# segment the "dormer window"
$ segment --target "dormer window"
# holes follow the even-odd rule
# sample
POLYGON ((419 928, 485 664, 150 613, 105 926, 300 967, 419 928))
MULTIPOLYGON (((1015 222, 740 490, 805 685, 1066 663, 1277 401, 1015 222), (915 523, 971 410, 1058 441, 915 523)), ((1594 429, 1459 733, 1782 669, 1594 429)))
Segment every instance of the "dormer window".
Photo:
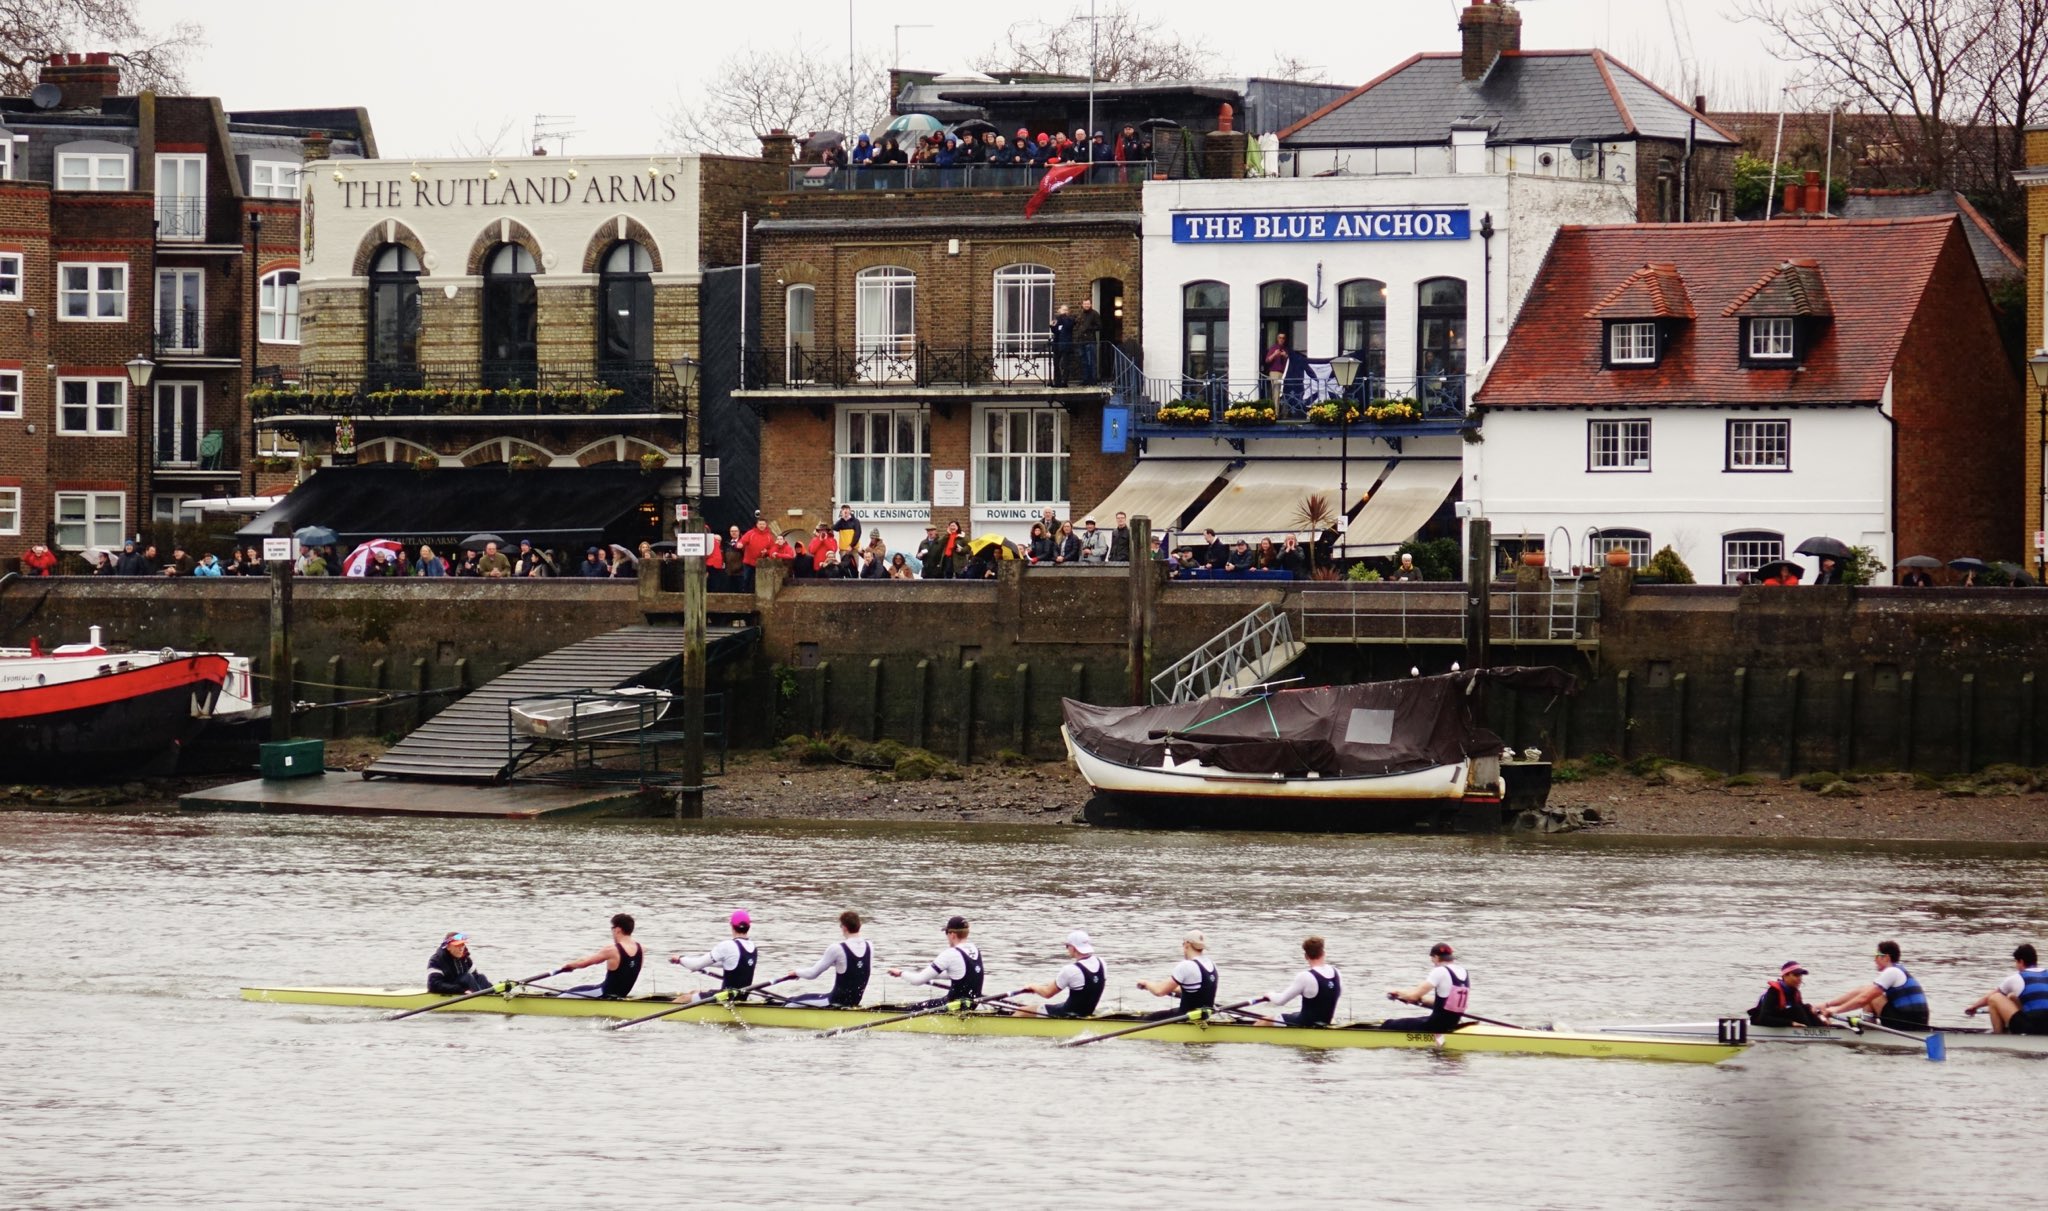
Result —
POLYGON ((1659 327, 1655 321, 1627 320, 1608 322, 1607 327, 1607 362, 1610 367, 1653 367, 1658 363, 1660 354, 1659 327))
POLYGON ((1796 321, 1791 317, 1758 317, 1746 320, 1747 332, 1744 345, 1748 359, 1759 362, 1792 361, 1796 358, 1796 321))

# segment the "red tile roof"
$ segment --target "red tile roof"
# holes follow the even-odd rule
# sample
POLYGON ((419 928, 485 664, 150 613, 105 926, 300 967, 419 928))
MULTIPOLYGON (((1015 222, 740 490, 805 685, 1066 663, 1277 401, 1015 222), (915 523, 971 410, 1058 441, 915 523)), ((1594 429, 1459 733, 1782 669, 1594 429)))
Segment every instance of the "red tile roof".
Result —
POLYGON ((1560 228, 1476 401, 1482 407, 1605 406, 1726 403, 1775 406, 1878 401, 1946 241, 1964 238, 1956 217, 1941 216, 1892 220, 1780 220, 1767 223, 1659 224, 1560 228), (1680 324, 1663 359, 1655 368, 1604 369, 1601 316, 1620 318, 1605 304, 1635 288, 1646 267, 1674 266, 1697 316, 1680 324), (1740 364, 1740 320, 1730 313, 1766 293, 1783 293, 1788 307, 1803 294, 1810 308, 1814 290, 1833 316, 1819 331, 1801 368, 1751 369, 1740 364))
POLYGON ((1667 262, 1643 266, 1634 272, 1587 313, 1587 318, 1606 319, 1693 318, 1694 312, 1688 291, 1676 265, 1667 262))
POLYGON ((1723 317, 1792 316, 1833 316, 1833 307, 1818 265, 1811 259, 1784 262, 1773 267, 1722 311, 1723 317))

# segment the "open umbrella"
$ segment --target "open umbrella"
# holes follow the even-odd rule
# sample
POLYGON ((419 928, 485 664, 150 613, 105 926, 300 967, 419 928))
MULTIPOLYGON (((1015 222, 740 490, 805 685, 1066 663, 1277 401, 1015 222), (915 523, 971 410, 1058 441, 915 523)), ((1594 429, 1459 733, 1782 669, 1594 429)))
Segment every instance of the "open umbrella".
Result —
POLYGON ((676 549, 676 543, 672 540, 665 540, 655 542, 651 544, 651 550, 657 553, 673 553, 676 549))
POLYGON ((1900 559, 1896 566, 1901 569, 1912 569, 1931 570, 1938 569, 1943 566, 1940 560, 1934 557, 1922 555, 1916 555, 1900 559))
POLYGON ((2023 565, 2006 562, 1999 562, 1994 565, 1997 570, 2005 574, 2016 587, 2030 587, 2036 583, 2032 575, 2028 573, 2023 565))
POLYGON ((963 137, 997 132, 997 127, 991 122, 985 119, 973 118, 958 123, 952 128, 954 133, 963 137))
POLYGON ((979 554, 989 546, 994 545, 1000 548, 999 558, 1008 559, 1021 558, 1021 553, 1016 544, 1002 535, 991 532, 973 538, 969 543, 969 551, 974 554, 979 554))
POLYGON ((506 544, 506 539, 494 533, 476 533, 462 540, 460 547, 465 550, 482 551, 488 544, 495 543, 502 549, 506 544))
POLYGON ((295 537, 302 546, 322 546, 337 545, 339 541, 338 534, 330 528, 322 526, 307 526, 296 531, 295 537))
POLYGON ((804 142, 801 152, 807 157, 814 157, 826 150, 841 146, 846 142, 844 133, 834 130, 823 130, 811 133, 804 142))
POLYGON ((1964 557, 1949 561, 1947 566, 1953 570, 1966 573, 1973 572, 1982 574, 1991 570, 1991 565, 1980 559, 1973 557, 1964 557))
POLYGON ((1850 557, 1850 549, 1846 544, 1835 538, 1823 536, 1818 536, 1807 539, 1795 548, 1795 553, 1827 558, 1844 559, 1850 557))
POLYGON ((1758 582, 1778 575, 1783 571, 1788 569, 1797 576, 1803 577, 1805 571, 1796 562, 1788 560, 1781 560, 1762 565, 1754 570, 1753 575, 1758 582))
POLYGON ((931 115, 920 113, 911 113, 898 116, 886 124, 877 134, 877 139, 886 135, 899 136, 899 143, 905 136, 914 139, 944 130, 944 124, 931 115))
POLYGON ((1137 129, 1145 131, 1154 131, 1162 129, 1182 129, 1181 124, 1171 118, 1147 118, 1137 124, 1137 129))
POLYGON ((637 562, 637 557, 633 551, 619 543, 610 543, 609 549, 614 558, 614 562, 621 560, 629 562, 637 562))
POLYGON ((347 577, 363 577, 367 575, 372 560, 389 563, 398 559, 402 547, 397 541, 386 539, 371 539, 357 546, 343 561, 343 575, 347 577))

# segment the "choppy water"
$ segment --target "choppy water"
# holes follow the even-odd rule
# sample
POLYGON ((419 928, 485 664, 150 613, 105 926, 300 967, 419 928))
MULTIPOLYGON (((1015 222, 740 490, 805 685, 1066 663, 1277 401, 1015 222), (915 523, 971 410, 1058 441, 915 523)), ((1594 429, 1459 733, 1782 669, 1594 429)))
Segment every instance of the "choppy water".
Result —
MULTIPOLYGON (((489 1205, 1050 1206, 1747 1207, 1821 1199, 1972 1208, 2022 1195, 2044 1135, 2048 1063, 2026 1057, 1952 1051, 1950 1062, 1832 1048, 1760 1048, 1721 1068, 1552 1058, 1113 1044, 1068 1051, 1038 1041, 867 1035, 824 1042, 799 1033, 675 1024, 613 1034, 587 1022, 447 1016, 384 1024, 370 1012, 243 1004, 242 983, 414 983, 444 929, 472 930, 483 970, 498 978, 526 975, 601 945, 610 912, 634 911, 652 952, 708 948, 733 906, 753 911, 766 973, 811 961, 842 906, 861 909, 884 966, 928 960, 948 912, 972 916, 996 988, 1051 977, 1067 929, 1089 928, 1132 1008, 1131 980, 1166 973, 1185 928, 1205 928, 1229 998, 1272 989, 1293 973, 1301 935, 1323 933, 1347 980, 1347 1010, 1379 1017, 1379 990, 1419 980, 1429 942, 1448 937, 1472 967, 1475 1011, 1533 1023, 1694 1018, 1742 1009, 1785 957, 1805 962, 1822 997, 1867 978, 1874 939, 1896 935, 1943 1017, 1997 981, 2016 939, 2048 943, 2048 856, 1869 848, 1703 848, 1650 843, 1162 835, 859 825, 703 826, 0 815, 0 1207, 414 1207, 482 1201, 489 1205)), ((649 963, 660 989, 680 988, 676 967, 649 963)))

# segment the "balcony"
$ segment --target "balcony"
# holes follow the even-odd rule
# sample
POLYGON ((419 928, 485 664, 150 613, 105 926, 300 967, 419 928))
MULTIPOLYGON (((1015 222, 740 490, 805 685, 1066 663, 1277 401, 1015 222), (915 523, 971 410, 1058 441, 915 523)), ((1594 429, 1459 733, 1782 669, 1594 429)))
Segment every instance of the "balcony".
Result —
POLYGON ((1144 378, 1119 390, 1134 406, 1134 425, 1154 436, 1230 434, 1234 436, 1334 436, 1343 429, 1343 410, 1350 411, 1350 432, 1374 437, 1382 432, 1407 436, 1458 433, 1470 426, 1466 378, 1462 375, 1439 375, 1410 379, 1363 377, 1342 393, 1332 381, 1307 374, 1245 380, 1223 376, 1144 378))
POLYGON ((1095 384, 1084 383, 1080 356, 1074 354, 1063 367, 1043 341, 1028 338, 995 346, 940 346, 906 340, 865 342, 849 350, 747 350, 743 363, 743 391, 792 392, 872 388, 925 389, 1007 388, 1040 391, 1069 389, 1108 392, 1108 346, 1104 345, 1100 376, 1095 384))
POLYGON ((157 354, 164 357, 203 356, 207 351, 205 345, 206 324, 203 310, 195 308, 173 307, 159 309, 156 315, 155 344, 157 354))
MULTIPOLYGON (((943 167, 927 164, 837 168, 820 164, 796 165, 788 169, 789 192, 826 192, 867 190, 914 191, 965 189, 1035 190, 1049 169, 1034 165, 961 164, 943 167)), ((1085 172, 1070 182, 1074 185, 1137 185, 1151 178, 1155 170, 1155 161, 1089 164, 1085 172)))
POLYGON ((360 363, 304 371, 297 383, 273 383, 253 389, 248 396, 252 418, 259 421, 400 418, 412 420, 491 420, 511 418, 569 421, 596 416, 680 416, 683 410, 683 396, 669 368, 652 363, 507 363, 462 361, 458 362, 360 363))
POLYGON ((206 233, 206 205, 204 197, 157 197, 156 204, 157 239, 161 242, 196 243, 204 242, 206 233))

